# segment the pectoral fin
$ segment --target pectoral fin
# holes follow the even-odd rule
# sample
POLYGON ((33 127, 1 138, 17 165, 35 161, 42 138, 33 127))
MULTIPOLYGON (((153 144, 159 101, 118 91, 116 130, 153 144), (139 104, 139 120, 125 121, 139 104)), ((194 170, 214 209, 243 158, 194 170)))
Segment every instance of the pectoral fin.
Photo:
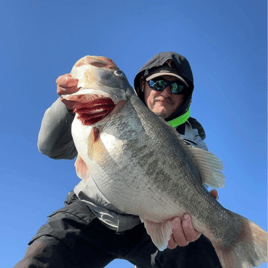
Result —
POLYGON ((79 178, 84 180, 85 182, 88 179, 90 174, 88 169, 85 163, 82 158, 78 155, 77 160, 76 158, 75 166, 77 175, 79 178))
POLYGON ((170 221, 166 221, 162 223, 158 223, 142 219, 143 218, 140 218, 142 222, 144 222, 145 227, 147 232, 150 236, 152 240, 152 241, 159 250, 162 251, 167 248, 168 244, 168 242, 172 233, 172 228, 171 223, 170 221))
POLYGON ((107 151, 105 147, 100 138, 100 133, 98 128, 94 127, 93 127, 90 133, 88 140, 88 156, 92 159, 96 161, 97 163, 102 164, 104 161, 106 154, 107 156, 107 151))

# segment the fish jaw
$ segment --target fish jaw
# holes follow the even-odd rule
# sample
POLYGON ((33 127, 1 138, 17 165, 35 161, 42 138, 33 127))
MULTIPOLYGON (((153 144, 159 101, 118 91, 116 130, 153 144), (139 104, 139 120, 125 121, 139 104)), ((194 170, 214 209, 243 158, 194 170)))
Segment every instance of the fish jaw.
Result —
MULTIPOLYGON (((126 100, 126 94, 134 94, 134 91, 130 85, 124 73, 115 65, 108 64, 102 67, 103 61, 96 61, 80 65, 75 64, 71 71, 72 78, 78 79, 78 83, 77 87, 81 89, 75 94, 88 94, 107 95, 116 103, 122 99, 126 100)), ((87 56, 88 61, 92 61, 91 57, 87 56)))
POLYGON ((95 89, 81 88, 80 90, 72 94, 68 94, 62 95, 62 98, 76 102, 84 103, 89 102, 97 98, 108 98, 112 100, 112 101, 115 105, 121 100, 126 100, 126 96, 121 96, 114 94, 109 93, 102 90, 95 89))
POLYGON ((71 71, 72 78, 78 79, 78 91, 72 94, 61 95, 61 97, 73 102, 74 113, 78 113, 78 118, 86 125, 92 125, 106 117, 109 114, 117 107, 114 112, 123 107, 129 97, 135 93, 131 86, 129 84, 125 75, 116 65, 113 61, 106 57, 94 56, 85 56, 76 62, 71 71))

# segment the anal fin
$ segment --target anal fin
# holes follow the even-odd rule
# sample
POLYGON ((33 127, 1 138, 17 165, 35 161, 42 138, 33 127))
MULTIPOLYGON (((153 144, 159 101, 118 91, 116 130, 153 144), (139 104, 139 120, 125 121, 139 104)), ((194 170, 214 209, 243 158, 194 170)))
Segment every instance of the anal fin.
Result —
POLYGON ((150 236, 152 240, 152 241, 159 250, 162 251, 167 248, 168 244, 168 242, 172 233, 172 230, 171 221, 167 221, 160 223, 158 223, 150 221, 140 218, 141 220, 144 224, 147 232, 150 236))

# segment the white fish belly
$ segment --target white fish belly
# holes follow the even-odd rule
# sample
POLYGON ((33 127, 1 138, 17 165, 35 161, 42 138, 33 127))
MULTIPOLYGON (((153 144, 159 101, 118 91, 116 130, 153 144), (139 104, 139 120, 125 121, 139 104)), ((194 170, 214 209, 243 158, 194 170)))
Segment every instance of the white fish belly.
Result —
MULTIPOLYGON (((73 136, 77 150, 80 156, 84 161, 89 169, 92 178, 104 196, 116 207, 123 212, 140 216, 145 219, 157 222, 161 222, 176 216, 184 214, 185 210, 176 204, 174 200, 155 185, 148 174, 148 164, 155 160, 150 155, 148 148, 154 148, 154 144, 148 144, 148 138, 139 136, 139 139, 135 138, 131 140, 122 139, 123 131, 121 133, 121 138, 114 134, 115 129, 103 130, 100 134, 101 147, 96 150, 95 155, 102 155, 101 159, 95 159, 89 157, 90 144, 88 143, 89 137, 92 131, 92 127, 84 126, 79 120, 75 119, 73 123, 73 136)), ((124 125, 124 131, 133 131, 130 119, 126 126, 124 125)), ((135 130, 133 137, 137 137, 142 133, 136 125, 135 130)), ((157 166, 152 168, 161 170, 163 168, 157 166)), ((159 155, 156 151, 153 155, 159 155)))

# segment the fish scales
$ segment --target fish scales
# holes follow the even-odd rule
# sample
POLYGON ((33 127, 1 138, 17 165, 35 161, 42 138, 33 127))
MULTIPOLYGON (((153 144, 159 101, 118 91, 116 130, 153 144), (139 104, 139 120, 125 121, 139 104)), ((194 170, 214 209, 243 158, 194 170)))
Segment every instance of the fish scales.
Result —
MULTIPOLYGON (((168 191, 170 187, 172 189, 177 189, 172 186, 180 180, 173 180, 172 184, 172 177, 169 172, 173 173, 177 171, 168 166, 162 165, 161 161, 162 155, 168 153, 168 148, 162 146, 158 146, 156 142, 159 142, 159 139, 156 139, 158 132, 156 132, 155 138, 150 139, 148 131, 143 132, 142 137, 138 126, 135 135, 135 137, 140 136, 139 139, 144 147, 146 152, 145 159, 140 160, 140 155, 136 154, 136 158, 133 157, 131 145, 132 143, 129 144, 129 139, 124 149, 126 150, 123 152, 124 159, 119 159, 120 163, 124 162, 127 167, 131 166, 131 169, 134 169, 139 166, 144 162, 144 167, 139 171, 139 176, 144 178, 148 178, 146 181, 148 186, 146 187, 155 188, 159 192, 159 196, 153 199, 157 204, 153 204, 147 202, 148 194, 148 189, 144 188, 142 195, 141 204, 145 202, 149 204, 154 207, 159 205, 159 201, 166 202, 163 198, 162 191, 168 191), (157 167, 155 164, 155 169, 152 169, 151 165, 154 162, 158 162, 157 167), (168 188, 165 186, 169 186, 168 188)), ((114 183, 116 188, 120 187, 123 192, 125 191, 125 183, 121 183, 118 179, 114 183)), ((137 197, 135 191, 129 188, 130 192, 124 197, 128 199, 130 195, 133 195, 133 198, 141 199, 137 197)), ((103 163, 103 169, 110 169, 111 166, 113 166, 113 172, 114 172, 114 164, 111 165, 107 163, 103 163)), ((169 164, 174 156, 169 154, 166 160, 169 164)), ((135 125, 130 124, 124 128, 133 128, 133 131, 135 131, 136 127, 135 125)), ((126 211, 126 212, 140 215, 142 213, 139 211, 126 211)), ((132 176, 131 172, 124 175, 132 182, 130 178, 132 176)), ((116 206, 120 206, 124 212, 127 208, 122 208, 122 204, 116 204, 116 206)), ((116 125, 118 119, 114 118, 113 124, 116 125)), ((160 220, 156 217, 151 220, 158 221, 160 220)), ((127 200, 124 200, 123 204, 127 204, 127 200)), ((159 207, 155 213, 159 214, 159 207)), ((128 106, 126 111, 131 111, 128 106)), ((118 136, 121 136, 119 128, 118 136)), ((152 211, 151 207, 146 210, 152 211)), ((122 180, 126 181, 125 176, 122 180)), ((145 218, 146 218, 146 215, 141 215, 145 218)), ((122 110, 122 114, 126 112, 122 110)), ((142 126, 146 127, 146 123, 142 126)), ((110 201, 115 203, 116 203, 116 199, 115 201, 110 201)), ((111 196, 110 200, 114 198, 111 196)), ((167 217, 170 217, 169 213, 167 217)), ((161 134, 161 129, 159 129, 161 134)), ((134 174, 136 178, 136 174, 134 173, 134 174)), ((133 115, 133 112, 130 113, 133 115)), ((121 119, 118 120, 121 122, 121 119)), ((106 131, 109 133, 109 130, 106 131)), ((111 175, 114 176, 114 173, 111 175)), ((135 139, 135 143, 137 142, 135 139)), ((152 198, 151 196, 148 198, 152 198)))
MULTIPOLYGON (((93 180, 100 191, 110 203, 123 212, 140 216, 148 233, 157 247, 162 250, 166 247, 172 230, 170 220, 174 217, 189 213, 195 229, 210 239, 224 268, 245 268, 259 265, 263 262, 267 262, 267 233, 254 223, 233 212, 226 209, 218 202, 203 188, 202 183, 206 183, 217 187, 223 187, 224 179, 220 171, 223 167, 219 159, 210 153, 186 144, 175 130, 162 119, 149 110, 135 94, 122 71, 118 69, 110 59, 86 56, 76 63, 71 72, 73 76, 79 80, 80 90, 73 94, 64 97, 74 100, 82 106, 80 95, 94 95, 94 99, 98 98, 98 105, 92 105, 87 115, 90 119, 93 115, 95 124, 85 124, 91 120, 82 122, 77 114, 72 125, 72 134, 79 156, 84 162, 88 171, 78 187, 87 189, 87 182, 93 180), (110 98, 114 104, 111 108, 107 105, 102 108, 106 114, 104 118, 96 107, 102 102, 102 98, 110 98)), ((79 169, 77 164, 77 174, 81 174, 79 169)))

